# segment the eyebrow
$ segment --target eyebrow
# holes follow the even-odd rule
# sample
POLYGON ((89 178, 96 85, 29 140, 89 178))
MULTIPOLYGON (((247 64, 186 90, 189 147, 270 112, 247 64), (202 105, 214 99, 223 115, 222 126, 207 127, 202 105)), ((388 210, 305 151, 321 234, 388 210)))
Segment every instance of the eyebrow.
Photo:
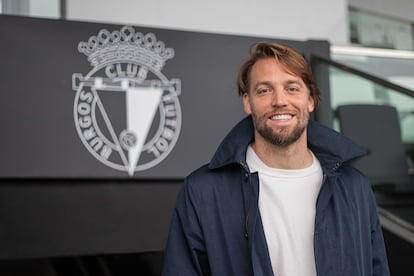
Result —
POLYGON ((257 89, 257 87, 259 87, 261 85, 271 86, 273 84, 269 81, 263 81, 256 83, 253 87, 253 89, 257 89))
POLYGON ((299 86, 303 86, 301 81, 297 80, 288 80, 284 83, 289 84, 298 84, 299 86))
MULTIPOLYGON (((296 84, 300 86, 301 87, 303 87, 302 81, 301 83, 299 80, 288 79, 290 80, 285 81, 284 83, 285 85, 296 84)), ((272 82, 268 81, 263 81, 256 83, 253 87, 253 89, 255 89, 261 85, 272 86, 272 82)))

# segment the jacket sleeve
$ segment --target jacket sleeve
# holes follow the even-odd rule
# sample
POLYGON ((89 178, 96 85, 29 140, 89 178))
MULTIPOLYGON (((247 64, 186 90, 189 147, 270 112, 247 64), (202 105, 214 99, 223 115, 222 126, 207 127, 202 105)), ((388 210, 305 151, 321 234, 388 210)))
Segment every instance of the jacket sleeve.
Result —
POLYGON ((389 276, 390 274, 388 265, 388 261, 386 251, 383 235, 380 222, 378 216, 374 195, 371 191, 371 198, 372 206, 371 210, 373 210, 371 214, 372 221, 372 225, 373 225, 371 234, 372 254, 373 276, 389 276))
POLYGON ((210 275, 210 269, 204 243, 204 239, 195 204, 186 180, 183 187, 178 196, 176 206, 173 214, 164 257, 163 276, 174 276, 179 275, 181 276, 210 275))

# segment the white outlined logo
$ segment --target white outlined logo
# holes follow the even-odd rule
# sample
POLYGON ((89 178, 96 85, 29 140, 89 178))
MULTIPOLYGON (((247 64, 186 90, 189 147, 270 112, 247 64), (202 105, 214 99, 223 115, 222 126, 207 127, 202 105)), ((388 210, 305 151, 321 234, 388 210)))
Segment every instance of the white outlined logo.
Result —
POLYGON ((72 86, 76 93, 74 104, 74 118, 77 131, 84 145, 93 156, 106 165, 114 169, 127 172, 131 177, 135 172, 146 170, 157 165, 167 157, 177 142, 181 127, 181 109, 178 97, 181 93, 181 79, 167 79, 161 72, 167 60, 174 58, 174 49, 165 47, 162 41, 157 40, 153 33, 144 34, 137 32, 130 26, 125 26, 118 30, 110 32, 105 29, 99 31, 97 36, 91 36, 87 42, 79 42, 78 51, 86 55, 92 67, 91 71, 84 76, 78 73, 72 74, 72 86), (124 107, 120 113, 119 106, 124 107))

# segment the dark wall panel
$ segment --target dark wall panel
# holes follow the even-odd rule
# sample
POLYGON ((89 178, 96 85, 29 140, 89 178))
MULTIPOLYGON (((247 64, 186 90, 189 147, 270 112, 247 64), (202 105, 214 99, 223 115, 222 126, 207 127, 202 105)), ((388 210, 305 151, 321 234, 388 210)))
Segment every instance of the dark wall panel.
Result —
MULTIPOLYGON (((0 139, 0 177, 48 177, 181 178, 210 159, 218 144, 230 128, 244 115, 236 87, 236 76, 239 66, 247 56, 249 47, 263 38, 234 36, 137 27, 125 29, 123 25, 114 25, 17 17, 0 15, 0 53, 1 67, 0 120, 3 134, 0 139), (158 83, 163 89, 154 117, 149 116, 152 106, 141 89, 158 83), (161 42, 175 54, 161 66, 160 56, 136 42, 141 40, 156 44, 161 42), (123 33, 132 33, 132 38, 114 42, 114 34, 121 38, 123 33), (78 50, 82 41, 88 49, 88 56, 78 50), (146 136, 145 122, 150 122, 151 129, 146 136), (89 63, 88 57, 99 64, 95 66, 89 63), (122 75, 132 71, 132 77, 122 75), (142 75, 141 69, 146 69, 147 74, 142 75)), ((296 47, 308 57, 310 52, 328 53, 328 43, 319 41, 302 42, 277 40, 296 47)), ((162 51, 161 56, 166 56, 169 52, 162 51)))
MULTIPOLYGON (((0 258, 5 259, 97 254, 128 253, 162 250, 168 233, 168 228, 176 197, 183 178, 194 169, 209 161, 218 145, 232 126, 244 116, 240 99, 235 85, 238 67, 247 56, 249 47, 255 42, 270 39, 158 29, 144 27, 29 18, 0 15, 0 126, 0 258)), ((312 53, 329 55, 329 44, 324 41, 291 41, 271 39, 297 47, 307 58, 312 53)))
POLYGON ((170 220, 181 181, 160 182, 156 181, 139 182, 123 181, 106 181, 38 180, 21 180, 11 182, 3 181, 0 187, 0 241, 2 245, 0 249, 0 259, 26 258, 56 256, 87 255, 110 253, 128 253, 163 250, 166 239, 170 220))

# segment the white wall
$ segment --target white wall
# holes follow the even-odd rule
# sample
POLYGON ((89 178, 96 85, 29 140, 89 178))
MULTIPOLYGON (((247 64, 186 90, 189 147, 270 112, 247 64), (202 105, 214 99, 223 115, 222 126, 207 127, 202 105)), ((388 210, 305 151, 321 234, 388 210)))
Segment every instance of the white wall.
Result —
POLYGON ((66 0, 67 6, 67 19, 72 20, 103 22, 138 25, 144 26, 218 33, 246 35, 298 40, 317 39, 329 40, 332 44, 348 44, 347 0, 264 0, 211 0, 207 1, 195 0, 66 0))

